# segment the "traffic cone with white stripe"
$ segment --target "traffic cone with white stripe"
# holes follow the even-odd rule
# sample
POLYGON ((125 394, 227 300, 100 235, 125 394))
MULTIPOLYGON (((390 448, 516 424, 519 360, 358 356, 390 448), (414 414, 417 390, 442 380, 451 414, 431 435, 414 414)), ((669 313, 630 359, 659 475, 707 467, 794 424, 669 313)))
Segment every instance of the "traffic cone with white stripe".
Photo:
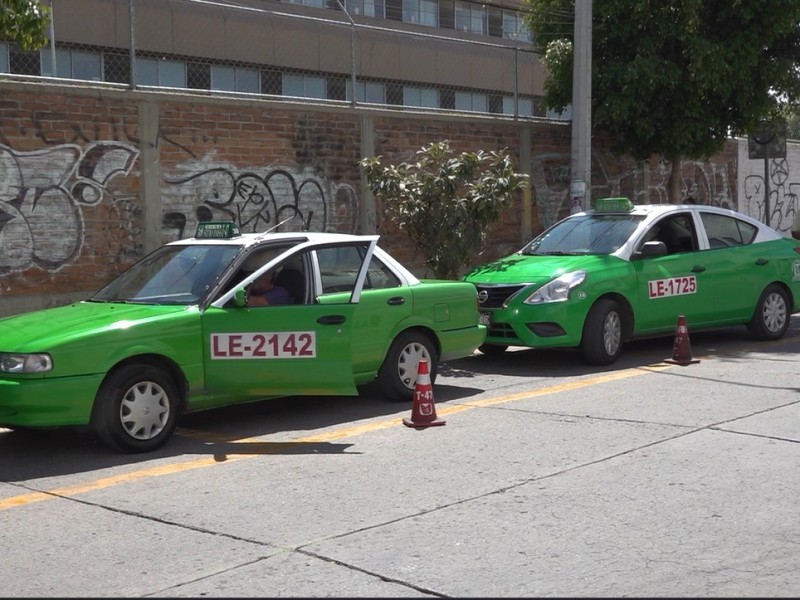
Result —
POLYGON ((404 418, 403 423, 407 426, 417 428, 445 425, 446 421, 437 418, 434 399, 433 391, 428 368, 428 363, 426 359, 420 359, 418 367, 418 374, 415 388, 411 419, 404 418))
POLYGON ((685 366, 690 364, 699 363, 700 361, 692 358, 688 331, 685 316, 681 314, 678 318, 674 342, 672 359, 667 359, 663 362, 685 366))

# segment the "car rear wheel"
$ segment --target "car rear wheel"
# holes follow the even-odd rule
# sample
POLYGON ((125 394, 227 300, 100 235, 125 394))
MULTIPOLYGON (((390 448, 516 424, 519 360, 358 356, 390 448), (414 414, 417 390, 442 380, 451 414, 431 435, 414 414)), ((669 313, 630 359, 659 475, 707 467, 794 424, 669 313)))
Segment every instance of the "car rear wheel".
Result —
POLYGON ((508 348, 508 345, 493 344, 485 343, 478 347, 478 350, 482 353, 489 356, 496 356, 504 354, 508 348))
POLYGON ((436 378, 438 358, 435 347, 429 336, 419 331, 412 331, 402 332, 393 342, 378 373, 378 383, 384 393, 390 400, 408 402, 413 401, 418 372, 419 361, 424 358, 428 361, 430 381, 432 385, 436 378))
POLYGON ((783 337, 789 327, 791 314, 789 297, 786 291, 778 285, 773 284, 767 287, 761 295, 759 299, 753 316, 747 327, 753 337, 760 340, 775 340, 783 337))
POLYGON ((162 369, 149 365, 129 365, 112 372, 106 379, 97 394, 92 417, 92 427, 103 443, 114 450, 131 453, 152 451, 165 443, 174 432, 179 406, 178 392, 173 381, 162 369))
POLYGON ((604 298, 597 301, 595 305, 591 308, 584 324, 581 347, 586 361, 591 364, 600 365, 606 365, 614 363, 621 352, 623 324, 621 311, 618 302, 604 298))

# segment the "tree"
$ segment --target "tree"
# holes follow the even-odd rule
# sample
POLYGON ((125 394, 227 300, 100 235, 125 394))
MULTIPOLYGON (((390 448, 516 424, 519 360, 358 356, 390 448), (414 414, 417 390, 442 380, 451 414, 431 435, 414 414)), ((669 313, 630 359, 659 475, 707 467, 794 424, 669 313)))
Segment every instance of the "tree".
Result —
POLYGON ((800 109, 796 106, 785 105, 781 107, 780 115, 787 121, 787 139, 796 140, 800 140, 800 109))
POLYGON ((46 31, 49 25, 50 7, 42 4, 37 0, 0 0, 0 39, 15 42, 22 50, 37 50, 45 46, 48 41, 46 31))
MULTIPOLYGON (((754 131, 760 121, 776 117, 783 99, 792 102, 800 98, 800 3, 795 0, 773 0, 764 3, 745 0, 593 0, 592 45, 592 127, 611 134, 616 141, 614 149, 642 161, 657 153, 673 162, 669 196, 675 201, 680 198, 680 160, 707 158, 719 151, 729 137, 754 131)), ((531 10, 525 20, 548 70, 544 101, 546 108, 562 111, 572 100, 572 41, 575 0, 526 0, 531 10)))
POLYGON ((400 229, 406 231, 414 247, 424 256, 435 277, 443 279, 458 279, 460 267, 468 265, 475 252, 483 248, 489 226, 498 220, 503 209, 511 203, 517 190, 522 189, 527 181, 528 175, 515 172, 505 150, 497 152, 454 153, 448 140, 424 146, 416 152, 417 161, 384 166, 381 156, 361 159, 360 165, 364 168, 370 189, 383 203, 387 214, 400 229))

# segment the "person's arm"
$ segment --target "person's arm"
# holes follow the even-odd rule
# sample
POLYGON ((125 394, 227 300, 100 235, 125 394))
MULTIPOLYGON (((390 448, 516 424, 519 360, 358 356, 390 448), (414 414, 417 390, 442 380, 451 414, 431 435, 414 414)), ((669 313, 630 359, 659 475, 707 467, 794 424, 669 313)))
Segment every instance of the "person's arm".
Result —
POLYGON ((280 286, 272 286, 264 295, 264 300, 266 305, 285 305, 291 303, 291 299, 287 290, 280 286))
POLYGON ((265 294, 258 294, 248 290, 247 299, 247 305, 251 307, 258 306, 265 306, 270 305, 268 301, 265 294))

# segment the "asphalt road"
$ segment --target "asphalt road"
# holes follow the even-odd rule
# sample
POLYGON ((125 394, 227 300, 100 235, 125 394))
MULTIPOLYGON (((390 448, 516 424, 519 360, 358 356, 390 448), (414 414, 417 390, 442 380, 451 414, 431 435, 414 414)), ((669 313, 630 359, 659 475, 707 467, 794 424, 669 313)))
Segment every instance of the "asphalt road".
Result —
POLYGON ((111 454, 90 435, 71 432, 0 432, 0 594, 9 597, 200 597, 263 597, 780 596, 800 596, 800 482, 800 410, 799 405, 800 317, 796 317, 787 338, 775 343, 751 342, 742 327, 711 334, 690 333, 692 354, 701 362, 681 367, 661 362, 672 355, 672 338, 631 344, 618 364, 607 368, 587 367, 577 353, 516 350, 498 358, 477 355, 444 366, 434 386, 435 410, 446 426, 412 429, 401 424, 411 407, 383 401, 378 390, 367 390, 358 398, 294 398, 235 407, 183 418, 176 436, 158 453, 132 456, 111 454))

